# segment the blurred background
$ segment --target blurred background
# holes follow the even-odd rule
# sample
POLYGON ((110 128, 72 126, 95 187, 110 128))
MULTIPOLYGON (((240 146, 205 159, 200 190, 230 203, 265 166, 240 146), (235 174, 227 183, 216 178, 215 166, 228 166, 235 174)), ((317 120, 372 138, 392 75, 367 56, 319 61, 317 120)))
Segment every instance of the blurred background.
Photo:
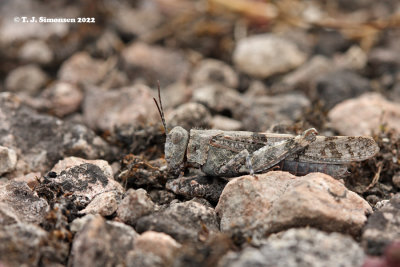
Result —
MULTIPOLYGON (((180 0, 115 1, 85 0, 79 1, 2 0, 0 5, 0 90, 17 94, 23 102, 39 111, 84 124, 100 133, 115 131, 115 127, 127 124, 150 125, 161 122, 152 100, 158 80, 160 84, 169 126, 182 125, 186 128, 195 127, 258 131, 275 130, 295 132, 311 126, 329 132, 353 135, 374 133, 380 125, 392 120, 391 115, 382 115, 382 105, 392 107, 383 97, 396 101, 400 100, 400 30, 400 3, 394 0, 316 1, 201 0, 197 1, 180 0), (347 122, 342 120, 353 110, 361 111, 360 106, 376 106, 376 110, 363 117, 347 118, 347 122), (345 100, 374 92, 346 109, 332 110, 345 100), (353 129, 355 123, 366 118, 375 119, 374 123, 353 129), (52 22, 48 19, 75 19, 75 22, 52 22)), ((400 128, 393 122, 392 128, 400 128)))

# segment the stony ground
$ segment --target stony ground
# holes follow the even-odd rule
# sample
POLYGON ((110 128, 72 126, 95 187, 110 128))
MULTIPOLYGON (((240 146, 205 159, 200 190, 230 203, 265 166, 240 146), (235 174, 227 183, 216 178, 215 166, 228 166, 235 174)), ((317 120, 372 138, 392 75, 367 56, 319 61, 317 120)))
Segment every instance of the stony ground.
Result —
POLYGON ((0 2, 0 266, 363 266, 400 266, 400 45, 400 4, 396 1, 357 0, 353 1, 241 1, 215 0, 79 1, 8 0, 0 2), (372 136, 380 147, 379 153, 367 161, 349 164, 349 174, 344 179, 320 173, 297 176, 277 170, 263 174, 226 179, 206 176, 196 169, 188 170, 177 178, 171 174, 164 159, 165 134, 153 97, 157 96, 157 80, 161 86, 161 94, 168 127, 232 130, 265 131, 297 134, 313 126, 323 135, 372 136), (94 18, 95 23, 23 23, 17 20, 23 17, 94 18))

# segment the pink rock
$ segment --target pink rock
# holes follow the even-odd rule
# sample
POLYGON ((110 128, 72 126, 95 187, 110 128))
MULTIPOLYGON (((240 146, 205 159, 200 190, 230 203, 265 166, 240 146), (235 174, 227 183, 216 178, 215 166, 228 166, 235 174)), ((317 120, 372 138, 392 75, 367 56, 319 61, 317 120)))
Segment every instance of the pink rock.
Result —
POLYGON ((64 82, 57 82, 49 87, 44 91, 42 95, 48 102, 48 108, 52 114, 54 114, 59 117, 62 117, 69 114, 76 112, 80 106, 84 96, 80 89, 75 85, 70 83, 64 82))
POLYGON ((80 84, 98 84, 103 78, 108 71, 108 67, 106 62, 99 60, 94 59, 86 52, 78 52, 65 61, 62 65, 58 73, 60 80, 80 84))
POLYGON ((354 235, 358 234, 367 219, 366 214, 371 213, 372 209, 367 202, 355 193, 348 190, 342 183, 327 175, 320 173, 312 173, 302 177, 297 177, 285 172, 276 171, 258 175, 256 178, 251 176, 244 176, 231 180, 222 192, 216 211, 221 219, 221 230, 227 232, 240 229, 244 234, 261 236, 293 227, 312 226, 327 231, 343 232, 354 235))
POLYGON ((359 135, 370 135, 379 132, 379 130, 382 125, 386 125, 385 127, 389 129, 393 129, 400 133, 400 106, 393 102, 387 100, 378 93, 367 93, 357 98, 344 101, 338 104, 329 112, 328 117, 331 122, 331 126, 344 135, 356 136, 359 135))

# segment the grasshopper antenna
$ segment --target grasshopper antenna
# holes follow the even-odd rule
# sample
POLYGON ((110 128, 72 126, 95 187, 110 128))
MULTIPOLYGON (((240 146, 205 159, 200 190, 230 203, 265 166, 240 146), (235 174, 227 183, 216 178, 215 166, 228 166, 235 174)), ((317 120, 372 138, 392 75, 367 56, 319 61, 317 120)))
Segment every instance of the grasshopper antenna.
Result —
POLYGON ((164 113, 161 98, 160 89, 160 85, 159 81, 157 81, 158 91, 159 104, 156 99, 156 98, 153 97, 153 99, 156 105, 160 115, 164 129, 166 136, 167 134, 167 125, 166 125, 164 113))

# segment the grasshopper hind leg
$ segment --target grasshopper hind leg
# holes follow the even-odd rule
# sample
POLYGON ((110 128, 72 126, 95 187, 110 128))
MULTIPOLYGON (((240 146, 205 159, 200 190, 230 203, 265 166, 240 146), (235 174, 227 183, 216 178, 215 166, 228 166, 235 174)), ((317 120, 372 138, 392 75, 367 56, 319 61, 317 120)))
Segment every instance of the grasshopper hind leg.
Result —
POLYGON ((248 158, 251 158, 249 153, 247 149, 244 149, 233 157, 228 162, 221 166, 218 172, 222 175, 227 175, 231 176, 234 175, 234 176, 239 174, 240 173, 240 169, 245 165, 248 158))

